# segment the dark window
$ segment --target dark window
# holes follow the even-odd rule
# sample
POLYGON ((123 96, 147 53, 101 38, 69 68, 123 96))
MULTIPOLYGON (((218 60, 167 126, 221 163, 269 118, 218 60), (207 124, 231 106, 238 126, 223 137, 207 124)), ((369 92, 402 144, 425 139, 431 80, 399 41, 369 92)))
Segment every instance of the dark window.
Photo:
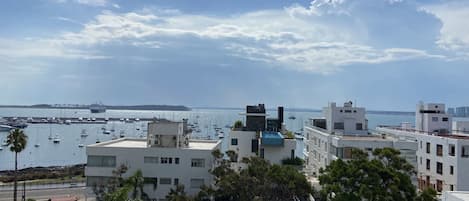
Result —
POLYGON ((426 153, 430 153, 430 144, 428 141, 426 144, 426 153))
POLYGON ((176 178, 174 180, 174 185, 178 185, 179 184, 179 180, 180 179, 176 178))
POLYGON ((294 159, 295 157, 295 151, 293 148, 291 151, 291 159, 294 159))
POLYGON ((171 179, 169 178, 160 178, 160 184, 166 185, 171 184, 171 179))
POLYGON ((172 164, 172 159, 174 158, 169 158, 169 164, 172 164))
POLYGON ((441 175, 443 174, 443 164, 439 162, 437 162, 436 172, 441 175))
POLYGON ((450 175, 453 175, 454 173, 454 166, 450 166, 450 175))
POLYGON ((455 145, 454 144, 450 144, 449 147, 449 155, 451 156, 455 156, 455 145))
POLYGON ((454 185, 450 185, 450 191, 454 191, 454 185))
POLYGON ((466 158, 469 157, 469 146, 464 146, 463 145, 462 150, 461 156, 466 158))
POLYGON ((358 111, 355 110, 352 112, 356 113, 358 111))
POLYGON ((429 170, 430 170, 430 165, 431 167, 430 163, 430 159, 426 159, 426 169, 429 170))
POLYGON ((252 139, 251 144, 252 142, 251 147, 251 152, 253 153, 257 153, 258 151, 258 140, 256 139, 252 139))
POLYGON ((232 138, 231 141, 231 145, 238 145, 238 139, 236 138, 232 138))
POLYGON ((264 158, 264 150, 262 147, 260 150, 260 157, 263 158, 264 158))
POLYGON ((345 113, 351 113, 353 111, 349 110, 345 110, 345 113))
POLYGON ((436 190, 439 192, 441 192, 443 189, 443 184, 442 180, 437 180, 436 190))
POLYGON ((344 128, 344 123, 342 122, 335 122, 334 125, 334 129, 338 129, 343 130, 344 128))
POLYGON ((443 156, 443 146, 439 144, 438 143, 436 147, 437 151, 437 156, 443 156))
POLYGON ((443 122, 447 122, 448 121, 448 117, 443 117, 442 120, 443 122))
POLYGON ((362 123, 356 123, 356 130, 363 130, 363 126, 362 123))
POLYGON ((175 158, 175 164, 179 164, 179 158, 175 158))

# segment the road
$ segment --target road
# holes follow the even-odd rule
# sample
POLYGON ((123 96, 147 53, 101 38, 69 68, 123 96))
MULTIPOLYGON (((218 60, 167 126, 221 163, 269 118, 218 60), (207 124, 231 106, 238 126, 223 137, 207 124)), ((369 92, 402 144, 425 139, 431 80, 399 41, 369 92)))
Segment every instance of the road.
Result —
MULTIPOLYGON (((73 197, 77 197, 81 200, 85 200, 85 187, 77 187, 75 188, 67 188, 51 189, 31 190, 27 190, 26 193, 26 198, 30 198, 35 199, 38 201, 42 200, 46 200, 50 198, 58 198, 73 197)), ((13 196, 13 192, 11 191, 0 191, 0 201, 11 201, 13 196)), ((18 197, 21 201, 22 191, 18 191, 18 197)), ((93 200, 95 199, 88 199, 88 201, 93 200)))

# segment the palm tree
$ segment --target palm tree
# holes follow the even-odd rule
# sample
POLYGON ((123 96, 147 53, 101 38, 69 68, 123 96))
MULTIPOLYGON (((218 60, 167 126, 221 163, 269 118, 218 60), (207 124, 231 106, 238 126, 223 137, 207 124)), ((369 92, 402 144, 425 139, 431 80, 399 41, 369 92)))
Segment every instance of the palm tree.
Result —
POLYGON ((187 196, 186 192, 184 190, 184 186, 182 185, 177 185, 175 190, 171 188, 167 196, 166 194, 166 199, 169 201, 189 201, 194 200, 190 198, 192 197, 187 196))
POLYGON ((132 188, 132 198, 135 199, 140 198, 144 199, 148 197, 148 195, 143 191, 144 183, 144 178, 141 170, 137 170, 134 174, 125 181, 126 185, 127 186, 132 188))
POLYGON ((10 151, 15 152, 15 165, 14 184, 14 201, 18 200, 17 199, 17 170, 18 166, 17 157, 18 153, 25 149, 27 142, 27 138, 28 138, 23 131, 24 130, 17 129, 12 130, 7 137, 7 144, 10 148, 10 151))

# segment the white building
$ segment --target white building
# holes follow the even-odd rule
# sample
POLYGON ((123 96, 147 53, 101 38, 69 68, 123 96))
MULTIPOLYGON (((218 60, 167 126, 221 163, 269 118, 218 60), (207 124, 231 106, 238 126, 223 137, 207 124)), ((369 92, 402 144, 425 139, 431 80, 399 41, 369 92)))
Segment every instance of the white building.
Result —
POLYGON ((418 162, 417 169, 418 185, 419 189, 423 189, 429 187, 433 188, 440 193, 444 191, 465 191, 469 190, 469 172, 467 168, 469 167, 469 136, 465 135, 461 135, 454 133, 448 133, 451 129, 452 124, 449 116, 444 113, 444 109, 438 110, 445 107, 443 104, 427 104, 425 105, 419 104, 416 113, 416 127, 411 129, 407 128, 395 127, 390 126, 377 128, 378 131, 384 133, 409 139, 414 139, 418 142, 417 158, 418 162))
POLYGON ((274 164, 281 164, 283 159, 294 158, 297 143, 295 138, 290 138, 286 135, 284 135, 285 131, 283 128, 283 107, 279 107, 277 119, 271 118, 267 119, 264 106, 265 105, 261 104, 257 106, 247 106, 246 113, 241 114, 246 116, 245 126, 241 128, 235 128, 228 134, 228 150, 232 150, 236 152, 238 157, 236 162, 240 163, 242 159, 246 157, 259 156, 274 164))
POLYGON ((130 176, 138 170, 142 171, 146 183, 144 187, 144 192, 148 194, 151 199, 159 200, 163 200, 171 188, 175 188, 175 185, 181 184, 185 186, 185 190, 189 195, 193 195, 200 191, 199 187, 204 184, 207 185, 212 185, 213 178, 209 171, 215 165, 212 151, 220 148, 220 141, 213 141, 189 140, 189 130, 186 129, 186 121, 180 122, 173 122, 165 120, 161 120, 149 123, 147 139, 131 139, 125 138, 109 141, 87 146, 86 150, 88 159, 85 174, 87 177, 87 185, 89 188, 94 185, 106 182, 112 176, 112 171, 122 164, 127 166, 128 170, 122 177, 126 177, 130 176))
POLYGON ((365 117, 365 108, 353 107, 352 102, 346 102, 343 107, 337 107, 335 103, 330 103, 329 107, 322 109, 326 118, 320 119, 312 119, 309 125, 304 126, 304 134, 307 140, 306 146, 307 156, 307 172, 313 176, 318 176, 321 168, 325 168, 329 165, 331 161, 338 159, 350 159, 352 155, 351 151, 354 147, 371 153, 376 148, 390 147, 400 150, 402 155, 412 163, 416 164, 415 154, 417 147, 415 141, 404 139, 400 139, 385 135, 378 135, 370 133, 367 128, 367 121, 365 117))
POLYGON ((445 109, 445 105, 443 104, 431 103, 425 104, 421 101, 417 106, 415 119, 416 121, 415 130, 425 132, 450 133, 452 130, 452 121, 450 115, 446 114, 445 109))

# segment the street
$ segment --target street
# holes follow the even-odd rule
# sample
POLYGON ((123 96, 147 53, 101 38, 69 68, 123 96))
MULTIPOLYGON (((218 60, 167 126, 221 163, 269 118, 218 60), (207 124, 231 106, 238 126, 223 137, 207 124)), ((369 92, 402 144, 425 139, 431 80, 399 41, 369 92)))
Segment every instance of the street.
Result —
MULTIPOLYGON (((81 200, 95 200, 93 199, 86 199, 85 194, 85 187, 78 187, 74 188, 67 188, 51 189, 31 190, 27 190, 26 193, 26 199, 30 198, 34 199, 38 201, 42 200, 46 200, 50 198, 57 198, 74 197, 78 197, 80 201, 81 200)), ((11 191, 0 191, 0 201, 11 201, 13 196, 13 192, 11 191)), ((19 189, 18 194, 18 199, 21 200, 22 193, 19 189)))

